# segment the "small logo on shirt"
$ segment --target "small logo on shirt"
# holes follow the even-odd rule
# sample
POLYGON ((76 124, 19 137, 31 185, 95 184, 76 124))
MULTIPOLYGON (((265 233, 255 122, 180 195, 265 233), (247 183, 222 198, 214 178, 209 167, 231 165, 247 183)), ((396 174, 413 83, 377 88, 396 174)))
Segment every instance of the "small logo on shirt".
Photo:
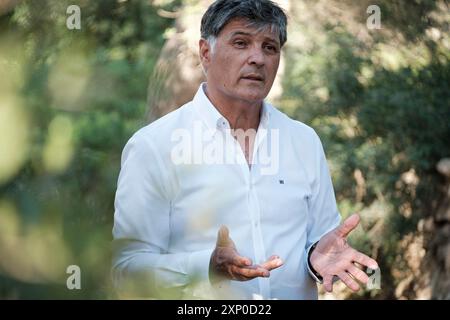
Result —
POLYGON ((284 184, 284 180, 279 180, 279 184, 284 184))

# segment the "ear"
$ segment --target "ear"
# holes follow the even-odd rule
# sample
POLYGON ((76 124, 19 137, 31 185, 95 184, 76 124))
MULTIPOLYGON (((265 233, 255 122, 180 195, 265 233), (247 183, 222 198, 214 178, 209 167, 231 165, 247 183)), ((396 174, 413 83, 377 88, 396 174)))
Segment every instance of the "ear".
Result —
POLYGON ((200 58, 203 68, 205 71, 206 72, 211 61, 211 51, 210 44, 203 38, 199 40, 199 54, 200 58))

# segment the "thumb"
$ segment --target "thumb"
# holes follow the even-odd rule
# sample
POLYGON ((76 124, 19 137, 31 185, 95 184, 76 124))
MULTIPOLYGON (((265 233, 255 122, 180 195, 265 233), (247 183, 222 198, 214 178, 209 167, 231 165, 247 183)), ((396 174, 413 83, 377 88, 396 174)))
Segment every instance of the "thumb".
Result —
POLYGON ((343 238, 347 237, 350 232, 356 228, 360 221, 360 219, 359 215, 355 213, 346 219, 341 225, 336 228, 337 235, 343 238))
POLYGON ((229 237, 229 231, 227 227, 223 225, 219 228, 216 246, 221 247, 231 246, 230 245, 231 242, 232 244, 232 240, 229 237))

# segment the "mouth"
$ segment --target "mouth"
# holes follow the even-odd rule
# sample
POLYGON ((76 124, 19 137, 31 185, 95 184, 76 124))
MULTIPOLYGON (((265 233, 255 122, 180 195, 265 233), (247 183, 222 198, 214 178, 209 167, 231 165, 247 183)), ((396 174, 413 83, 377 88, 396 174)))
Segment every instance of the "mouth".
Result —
POLYGON ((262 75, 254 74, 249 74, 244 76, 243 75, 242 79, 253 81, 264 82, 264 77, 260 76, 262 75))

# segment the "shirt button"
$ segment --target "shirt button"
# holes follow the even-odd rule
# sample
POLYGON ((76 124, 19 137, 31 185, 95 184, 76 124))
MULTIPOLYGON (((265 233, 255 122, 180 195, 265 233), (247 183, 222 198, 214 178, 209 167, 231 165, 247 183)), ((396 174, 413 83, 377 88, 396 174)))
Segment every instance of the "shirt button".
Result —
POLYGON ((225 119, 221 118, 222 119, 218 119, 216 124, 217 128, 222 129, 227 128, 227 121, 225 119))

